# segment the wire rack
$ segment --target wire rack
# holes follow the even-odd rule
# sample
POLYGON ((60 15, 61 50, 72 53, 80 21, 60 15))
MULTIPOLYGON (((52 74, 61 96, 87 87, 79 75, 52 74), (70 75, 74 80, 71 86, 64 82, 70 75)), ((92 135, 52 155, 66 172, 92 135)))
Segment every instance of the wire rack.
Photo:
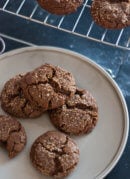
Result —
POLYGON ((70 33, 80 37, 92 40, 101 43, 120 48, 127 50, 130 50, 130 28, 120 29, 122 30, 109 30, 99 27, 101 26, 96 25, 92 19, 90 11, 91 4, 91 0, 85 0, 83 4, 80 8, 78 8, 77 12, 70 14, 71 15, 61 16, 53 15, 45 11, 41 8, 39 6, 36 1, 37 0, 0 0, 0 11, 2 11, 6 12, 10 14, 13 14, 22 18, 27 19, 36 23, 42 24, 46 26, 70 33))

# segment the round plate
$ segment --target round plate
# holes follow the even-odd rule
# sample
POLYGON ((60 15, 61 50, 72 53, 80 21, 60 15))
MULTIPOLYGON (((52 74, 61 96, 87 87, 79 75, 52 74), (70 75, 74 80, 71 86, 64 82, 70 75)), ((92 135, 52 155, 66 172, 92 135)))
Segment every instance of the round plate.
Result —
MULTIPOLYGON (((129 123, 127 107, 123 96, 120 90, 116 84, 111 78, 103 69, 93 62, 87 58, 83 56, 73 52, 66 50, 58 48, 50 47, 33 47, 29 48, 24 48, 19 50, 15 50, 5 54, 0 57, 0 90, 1 90, 5 82, 9 79, 15 75, 20 73, 24 73, 33 69, 45 63, 49 63, 60 66, 69 71, 72 72, 76 80, 77 85, 90 91, 97 101, 99 109, 99 120, 96 127, 90 134, 77 137, 73 137, 76 141, 79 147, 80 151, 80 161, 76 169, 68 178, 75 179, 93 179, 98 178, 100 179, 106 176, 112 169, 115 165, 119 159, 125 147, 128 135, 128 129, 129 123)), ((20 120, 26 129, 28 141, 25 149, 16 158, 9 160, 7 154, 2 148, 0 151, 0 178, 13 179, 42 179, 50 177, 43 176, 37 171, 32 167, 29 157, 30 148, 34 140, 40 135, 45 132, 49 130, 56 130, 51 123, 47 114, 43 114, 40 118, 34 119, 28 119, 20 120)), ((0 113, 5 114, 1 109, 0 113)))

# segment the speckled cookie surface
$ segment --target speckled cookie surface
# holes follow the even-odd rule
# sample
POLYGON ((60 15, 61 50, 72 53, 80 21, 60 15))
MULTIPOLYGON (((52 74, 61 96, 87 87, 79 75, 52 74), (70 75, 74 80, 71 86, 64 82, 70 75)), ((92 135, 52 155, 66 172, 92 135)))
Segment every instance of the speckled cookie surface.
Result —
POLYGON ((97 122, 98 118, 98 108, 95 100, 92 96, 88 91, 82 90, 77 89, 75 95, 67 100, 66 104, 59 108, 54 110, 52 110, 49 112, 52 123, 60 130, 64 132, 69 134, 78 135, 90 132, 95 126, 97 122))
POLYGON ((31 148, 30 157, 33 164, 35 168, 45 175, 52 176, 56 178, 61 178, 68 175, 75 167, 77 164, 79 160, 79 150, 76 144, 71 138, 67 136, 62 133, 55 131, 48 131, 36 139, 31 148))
POLYGON ((0 115, 0 143, 4 144, 4 145, 6 148, 8 152, 10 158, 12 158, 19 154, 23 149, 26 143, 26 134, 24 129, 20 123, 21 122, 19 122, 15 119, 8 116, 6 116, 0 115))
POLYGON ((120 29, 125 27, 130 26, 130 0, 94 0, 91 7, 91 13, 94 20, 97 24, 105 28, 112 29, 120 29))
POLYGON ((66 0, 37 0, 37 1, 42 8, 49 12, 53 14, 62 15, 69 14, 76 11, 79 6, 83 3, 83 0, 68 0, 70 1, 66 0))
POLYGON ((19 83, 22 78, 22 75, 18 75, 16 76, 5 83, 4 87, 1 93, 1 107, 2 107, 4 111, 13 116, 23 118, 34 118, 40 116, 43 112, 42 108, 37 107, 29 102, 24 96, 21 88, 20 87, 19 83))
POLYGON ((71 73, 68 72, 64 70, 59 67, 48 64, 45 64, 31 72, 27 73, 22 79, 20 83, 21 83, 21 87, 26 97, 30 102, 36 104, 34 105, 39 106, 43 108, 44 110, 53 109, 63 105, 64 104, 67 97, 72 95, 74 94, 76 89, 75 85, 75 81, 71 73))

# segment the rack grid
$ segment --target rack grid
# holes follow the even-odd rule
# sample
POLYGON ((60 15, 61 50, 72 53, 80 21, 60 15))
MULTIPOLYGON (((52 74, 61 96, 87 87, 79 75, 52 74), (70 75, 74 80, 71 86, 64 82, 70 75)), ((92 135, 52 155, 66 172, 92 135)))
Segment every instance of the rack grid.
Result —
POLYGON ((36 23, 42 24, 49 27, 58 29, 59 30, 79 36, 83 38, 89 39, 97 42, 120 48, 127 50, 130 50, 130 27, 124 29, 118 30, 108 30, 101 27, 95 24, 91 16, 90 8, 91 6, 92 1, 90 0, 85 0, 83 4, 76 12, 69 15, 63 16, 61 16, 53 15, 47 12, 43 9, 37 4, 36 0, 4 0, 0 1, 0 11, 4 11, 4 12, 18 16, 22 18, 27 19, 36 23))

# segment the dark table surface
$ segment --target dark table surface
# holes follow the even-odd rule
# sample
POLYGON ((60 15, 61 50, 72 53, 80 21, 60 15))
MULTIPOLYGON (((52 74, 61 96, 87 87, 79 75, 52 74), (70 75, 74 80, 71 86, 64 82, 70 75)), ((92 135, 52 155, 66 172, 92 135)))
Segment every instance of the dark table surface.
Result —
MULTIPOLYGON (((39 24, 23 18, 18 17, 15 15, 4 12, 0 8, 0 35, 3 39, 5 43, 5 52, 10 51, 10 50, 27 46, 40 45, 46 45, 66 48, 80 53, 90 58, 97 63, 103 67, 112 77, 117 83, 121 89, 126 100, 127 105, 130 112, 130 50, 120 49, 119 48, 106 45, 78 36, 49 27, 42 24, 39 24)), ((107 179, 130 179, 130 136, 129 138, 126 147, 122 156, 115 168, 114 168, 106 178, 107 179)), ((130 30, 128 27, 126 35, 130 35, 130 30)), ((4 0, 0 2, 0 7, 4 4, 4 0)), ((3 48, 0 42, 0 50, 3 48)))

